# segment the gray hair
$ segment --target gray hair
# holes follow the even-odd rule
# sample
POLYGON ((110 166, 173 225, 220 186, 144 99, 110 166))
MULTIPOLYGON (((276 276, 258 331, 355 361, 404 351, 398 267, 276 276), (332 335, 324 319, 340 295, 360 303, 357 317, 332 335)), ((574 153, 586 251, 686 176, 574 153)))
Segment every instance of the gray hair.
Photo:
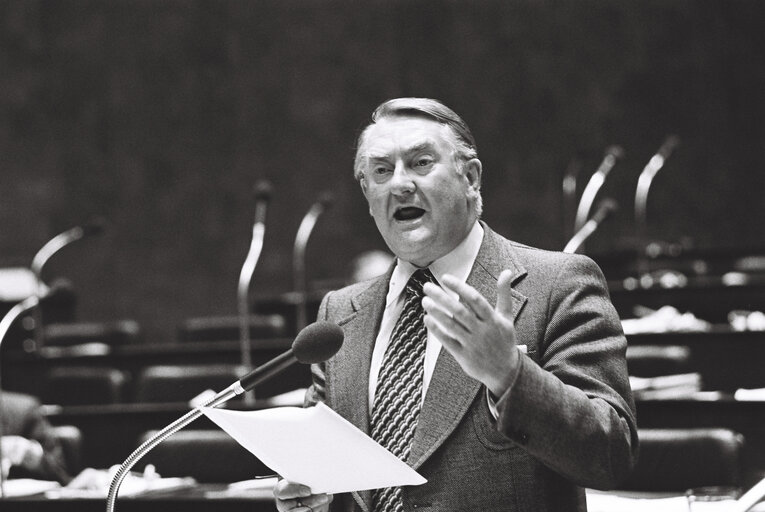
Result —
MULTIPOLYGON (((354 165, 354 176, 358 179, 362 179, 362 159, 361 150, 366 139, 369 129, 381 119, 397 117, 420 117, 434 121, 449 128, 454 136, 454 145, 455 157, 458 161, 458 171, 462 172, 464 162, 478 157, 477 147, 473 135, 465 121, 454 111, 436 99, 406 97, 387 100, 377 107, 372 114, 370 124, 363 130, 358 139, 354 165)), ((482 200, 479 189, 476 199, 476 212, 480 216, 482 209, 482 200)))

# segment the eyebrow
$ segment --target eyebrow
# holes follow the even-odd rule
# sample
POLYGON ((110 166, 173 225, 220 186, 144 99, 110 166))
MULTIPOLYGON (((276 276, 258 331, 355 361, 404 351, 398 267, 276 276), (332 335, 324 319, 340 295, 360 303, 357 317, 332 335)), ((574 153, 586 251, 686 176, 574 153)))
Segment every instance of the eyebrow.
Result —
MULTIPOLYGON (((403 150, 403 154, 407 156, 425 150, 433 149, 436 145, 436 141, 429 139, 417 143, 403 150)), ((388 159, 391 154, 387 152, 381 153, 368 152, 365 157, 370 160, 375 160, 379 161, 388 159)))

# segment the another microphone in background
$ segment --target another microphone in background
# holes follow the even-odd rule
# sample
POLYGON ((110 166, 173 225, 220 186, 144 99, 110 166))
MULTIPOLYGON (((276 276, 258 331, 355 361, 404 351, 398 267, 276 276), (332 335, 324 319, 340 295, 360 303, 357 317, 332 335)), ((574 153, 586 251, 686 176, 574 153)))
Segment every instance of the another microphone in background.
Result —
POLYGON ((638 249, 638 271, 639 275, 645 275, 648 271, 648 264, 645 258, 645 249, 648 244, 647 235, 647 200, 649 191, 653 180, 658 172, 672 153, 679 143, 679 138, 675 135, 668 135, 657 152, 649 161, 639 176, 637 184, 634 204, 635 210, 636 240, 638 249))
POLYGON ((575 157, 569 163, 564 172, 562 183, 563 213, 563 225, 565 238, 568 239, 574 234, 574 227, 577 205, 576 197, 577 185, 577 180, 582 168, 582 163, 580 158, 575 157))
POLYGON ((254 186, 255 215, 252 233, 252 238, 249 250, 240 272, 237 295, 240 342, 240 353, 241 365, 248 369, 252 367, 250 348, 250 316, 249 293, 251 280, 262 250, 264 239, 267 208, 272 195, 272 186, 267 180, 261 180, 254 186))
POLYGON ((296 337, 289 350, 246 375, 221 392, 158 432, 135 450, 121 465, 112 479, 107 500, 107 512, 113 512, 117 495, 122 482, 134 465, 147 453, 158 444, 202 415, 202 407, 217 407, 234 397, 240 395, 279 373, 296 362, 307 364, 313 364, 325 361, 338 352, 343 344, 344 334, 340 327, 330 322, 316 322, 304 328, 296 337))
POLYGON ((574 253, 578 251, 584 243, 599 227, 610 215, 618 209, 618 204, 613 200, 608 198, 601 201, 598 206, 595 213, 576 233, 566 245, 562 252, 570 253, 574 253))
MULTIPOLYGON (((42 272, 45 265, 53 255, 68 245, 81 239, 102 234, 105 229, 105 222, 101 219, 95 219, 84 224, 72 228, 57 235, 47 242, 34 256, 31 265, 31 269, 35 277, 36 283, 36 295, 39 300, 47 294, 46 287, 42 278, 42 272)), ((35 308, 33 312, 33 318, 34 324, 33 328, 35 347, 38 351, 43 346, 44 340, 42 325, 42 316, 40 308, 35 308)))
POLYGON ((586 186, 583 192, 578 206, 574 224, 574 233, 580 231, 586 223, 596 196, 598 192, 604 183, 606 178, 615 165, 618 160, 623 157, 624 152, 620 146, 615 145, 607 147, 603 160, 591 177, 586 186))
POLYGON ((306 249, 309 238, 320 215, 331 206, 334 200, 333 195, 325 191, 311 207, 303 218, 297 232, 294 243, 293 258, 293 267, 294 289, 298 298, 296 314, 296 329, 300 331, 307 323, 307 289, 306 266, 306 249))

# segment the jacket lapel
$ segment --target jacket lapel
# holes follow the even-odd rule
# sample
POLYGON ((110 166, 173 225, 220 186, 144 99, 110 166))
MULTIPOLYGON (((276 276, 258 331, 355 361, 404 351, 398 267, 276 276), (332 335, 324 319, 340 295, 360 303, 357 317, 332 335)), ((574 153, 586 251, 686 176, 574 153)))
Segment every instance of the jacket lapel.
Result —
MULTIPOLYGON (((420 414, 408 462, 415 469, 422 465, 443 443, 462 420, 482 387, 480 383, 465 374, 457 362, 446 350, 442 348, 420 414)), ((497 295, 496 285, 500 273, 505 269, 510 269, 513 273, 515 283, 527 273, 517 262, 506 243, 502 245, 498 236, 483 223, 484 239, 467 282, 483 295, 492 305, 496 305, 497 295)), ((512 310, 514 320, 526 302, 526 297, 513 289, 512 310)))

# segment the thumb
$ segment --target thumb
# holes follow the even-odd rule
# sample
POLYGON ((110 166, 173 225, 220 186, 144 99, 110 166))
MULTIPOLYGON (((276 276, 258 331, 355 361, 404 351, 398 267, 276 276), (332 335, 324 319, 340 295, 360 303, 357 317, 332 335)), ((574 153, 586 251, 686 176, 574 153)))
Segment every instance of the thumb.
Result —
POLYGON ((495 310, 503 316, 509 319, 512 315, 512 298, 511 285, 513 276, 512 271, 505 269, 500 275, 497 284, 497 304, 495 310))

